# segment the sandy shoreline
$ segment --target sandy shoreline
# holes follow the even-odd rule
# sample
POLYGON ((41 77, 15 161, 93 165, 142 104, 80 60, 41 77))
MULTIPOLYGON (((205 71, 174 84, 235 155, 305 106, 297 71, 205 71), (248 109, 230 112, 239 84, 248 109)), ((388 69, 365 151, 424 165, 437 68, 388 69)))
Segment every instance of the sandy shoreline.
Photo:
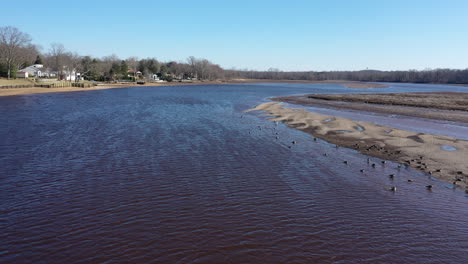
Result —
MULTIPOLYGON (((381 159, 394 161, 445 181, 459 187, 464 188, 468 187, 468 141, 443 136, 411 132, 379 125, 373 123, 356 121, 349 119, 318 114, 299 109, 286 108, 278 100, 259 105, 252 109, 263 111, 275 116, 271 121, 281 121, 290 126, 308 133, 316 137, 337 145, 354 149, 364 154, 381 159)), ((379 164, 379 161, 372 161, 379 164)))
POLYGON ((398 100, 415 93, 401 93, 397 99, 388 104, 380 104, 382 97, 386 94, 369 94, 313 95, 318 97, 313 99, 311 95, 286 96, 273 98, 272 100, 294 104, 310 106, 316 106, 344 110, 353 110, 392 115, 399 115, 422 118, 468 123, 468 114, 466 111, 456 110, 444 109, 443 102, 437 102, 436 98, 430 98, 435 95, 441 95, 448 96, 447 101, 456 100, 466 97, 468 106, 468 93, 421 93, 421 101, 426 100, 431 103, 425 103, 428 105, 418 107, 399 104, 398 100), (346 101, 346 98, 355 98, 357 101, 346 101), (329 100, 317 99, 319 97, 327 98, 329 100))
POLYGON ((131 83, 113 84, 103 84, 88 88, 72 87, 48 88, 35 87, 29 88, 16 88, 0 89, 0 96, 28 95, 29 94, 55 93, 58 92, 81 92, 97 90, 112 89, 120 88, 139 87, 147 87, 172 86, 195 85, 218 84, 226 84, 223 82, 217 82, 215 81, 211 82, 205 81, 207 82, 179 82, 157 83, 147 83, 142 85, 138 84, 131 83))

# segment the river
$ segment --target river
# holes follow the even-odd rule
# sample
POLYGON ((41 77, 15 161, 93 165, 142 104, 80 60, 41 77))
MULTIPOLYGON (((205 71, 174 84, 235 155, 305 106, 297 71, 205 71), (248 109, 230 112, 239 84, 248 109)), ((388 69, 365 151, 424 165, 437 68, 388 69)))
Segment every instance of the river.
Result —
MULTIPOLYGON (((366 156, 346 148, 338 148, 324 141, 313 141, 311 136, 281 124, 273 124, 264 113, 244 111, 275 96, 310 93, 468 91, 468 87, 434 85, 392 84, 386 89, 349 89, 336 84, 239 84, 129 88, 63 93, 0 97, 0 263, 468 263, 468 196, 445 183, 409 169, 398 170, 392 161, 362 174, 359 170, 368 167, 366 156), (387 187, 397 185, 397 192, 389 192, 387 187), (426 184, 434 185, 431 191, 425 189, 426 184), (395 174, 394 179, 389 179, 388 174, 395 174)), ((440 122, 428 129, 428 119, 412 122, 394 117, 373 117, 372 121, 419 131, 446 134, 453 130, 445 126, 456 127, 456 135, 462 135, 466 125, 440 122)), ((349 112, 319 109, 324 114, 350 116, 349 112)), ((373 114, 355 113, 356 117, 364 120, 373 114)))

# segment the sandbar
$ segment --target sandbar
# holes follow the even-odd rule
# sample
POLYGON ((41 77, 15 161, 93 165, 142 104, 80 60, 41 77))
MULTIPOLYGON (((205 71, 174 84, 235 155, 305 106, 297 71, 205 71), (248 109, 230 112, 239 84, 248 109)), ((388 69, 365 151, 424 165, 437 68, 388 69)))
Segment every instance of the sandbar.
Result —
POLYGON ((266 112, 274 116, 270 121, 281 121, 290 126, 308 133, 316 137, 337 145, 354 149, 364 154, 386 160, 391 160, 399 163, 404 167, 409 167, 448 182, 455 187, 466 188, 468 184, 468 141, 437 135, 418 133, 375 124, 370 122, 364 122, 338 117, 319 114, 300 109, 288 108, 282 103, 277 101, 260 104, 250 111, 257 110, 266 112))

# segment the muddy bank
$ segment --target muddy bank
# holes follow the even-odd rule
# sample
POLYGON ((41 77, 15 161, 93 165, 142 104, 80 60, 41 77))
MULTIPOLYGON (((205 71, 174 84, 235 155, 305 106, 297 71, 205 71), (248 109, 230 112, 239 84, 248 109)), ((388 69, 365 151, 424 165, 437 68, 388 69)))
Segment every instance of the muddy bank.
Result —
MULTIPOLYGON (((306 111, 302 109, 294 109, 286 108, 279 102, 271 102, 262 104, 252 109, 263 111, 275 116, 271 121, 282 121, 290 126, 337 145, 354 149, 364 154, 376 157, 385 160, 391 160, 412 168, 445 181, 459 187, 464 188, 468 186, 468 141, 442 136, 418 133, 378 125, 368 122, 360 122, 343 118, 323 115, 306 111)), ((376 164, 380 166, 381 161, 370 161, 376 164)))
POLYGON ((415 93, 388 94, 360 94, 338 95, 305 95, 281 97, 272 98, 275 101, 279 101, 294 104, 324 107, 338 109, 345 109, 393 115, 401 115, 422 118, 468 123, 468 112, 460 110, 449 110, 443 108, 457 108, 464 109, 468 107, 468 94, 464 93, 451 93, 447 92, 441 93, 415 93), (413 106, 403 105, 399 99, 415 102, 413 106), (456 101, 454 106, 449 105, 452 99, 456 101), (406 94, 409 94, 409 99, 405 99, 406 94), (464 106, 462 100, 466 100, 464 106))
POLYGON ((307 95, 307 98, 323 100, 327 100, 373 104, 406 106, 451 110, 468 111, 468 93, 440 92, 433 92, 429 93, 399 93, 377 94, 315 94, 307 95))

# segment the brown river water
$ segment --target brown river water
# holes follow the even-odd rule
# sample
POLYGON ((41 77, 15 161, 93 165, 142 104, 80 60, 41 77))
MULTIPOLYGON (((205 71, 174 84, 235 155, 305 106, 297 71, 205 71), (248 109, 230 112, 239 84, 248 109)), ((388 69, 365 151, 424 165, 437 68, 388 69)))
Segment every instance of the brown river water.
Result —
MULTIPOLYGON (((283 125, 270 122, 263 112, 243 112, 273 96, 307 93, 434 91, 445 90, 468 92, 464 87, 391 84, 387 89, 350 90, 334 84, 259 84, 247 85, 149 87, 3 97, 0 101, 0 263, 468 263, 468 199, 463 192, 443 182, 409 169, 397 169, 397 164, 390 162, 370 169, 366 156, 349 149, 339 148, 321 140, 313 141, 310 135, 283 125), (397 186, 397 192, 387 191, 388 186, 397 186), (429 184, 434 186, 430 191, 424 187, 429 184)), ((449 125, 461 135, 468 128, 460 124, 431 124, 426 120, 400 122, 398 117, 373 116, 371 120, 395 124, 408 129, 445 133, 449 125)), ((367 121, 371 115, 355 113, 367 121)), ((330 114, 339 115, 335 109, 330 114)))

